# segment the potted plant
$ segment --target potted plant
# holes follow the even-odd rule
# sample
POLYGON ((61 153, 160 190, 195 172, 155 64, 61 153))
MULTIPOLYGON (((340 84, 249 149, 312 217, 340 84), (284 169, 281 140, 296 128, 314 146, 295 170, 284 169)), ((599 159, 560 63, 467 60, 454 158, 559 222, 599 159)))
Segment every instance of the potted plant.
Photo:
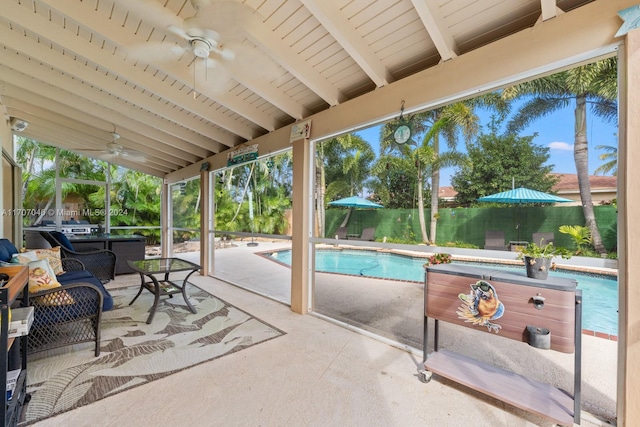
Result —
POLYGON ((569 259, 572 255, 570 251, 563 247, 557 247, 551 242, 544 244, 542 239, 539 245, 534 242, 528 244, 523 248, 518 251, 518 259, 523 259, 524 261, 528 277, 537 279, 546 280, 548 276, 548 272, 551 267, 551 261, 554 256, 560 256, 565 259, 569 259))
POLYGON ((432 255, 431 255, 428 260, 427 266, 434 265, 451 263, 452 259, 451 255, 447 253, 436 253, 432 255))

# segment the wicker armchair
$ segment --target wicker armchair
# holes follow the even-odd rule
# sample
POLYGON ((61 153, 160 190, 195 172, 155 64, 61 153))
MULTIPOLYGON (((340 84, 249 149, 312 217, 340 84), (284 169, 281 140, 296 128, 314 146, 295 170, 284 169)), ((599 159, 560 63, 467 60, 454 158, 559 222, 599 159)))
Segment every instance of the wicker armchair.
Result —
MULTIPOLYGON (((30 331, 28 343, 28 354, 31 354, 64 346, 87 342, 95 341, 95 356, 100 355, 100 329, 103 307, 104 296, 102 291, 94 284, 82 282, 64 284, 60 287, 30 294, 30 305, 34 307, 34 320, 30 331)), ((62 259, 63 269, 68 273, 84 271, 84 266, 80 261, 69 258, 62 259)), ((87 276, 84 280, 91 280, 91 276, 87 276)))
POLYGON ((91 251, 75 251, 69 241, 62 235, 55 232, 40 231, 40 233, 49 243, 53 247, 59 246, 61 249, 61 258, 73 258, 78 260, 83 263, 86 270, 90 271, 93 275, 104 283, 115 278, 115 269, 117 257, 114 252, 106 249, 95 250, 91 251))
POLYGON ((64 285, 60 287, 30 294, 30 303, 34 308, 34 320, 29 334, 28 345, 28 354, 31 354, 64 346, 87 342, 95 341, 95 357, 100 355, 100 329, 102 314, 103 294, 95 285, 80 282, 64 285))

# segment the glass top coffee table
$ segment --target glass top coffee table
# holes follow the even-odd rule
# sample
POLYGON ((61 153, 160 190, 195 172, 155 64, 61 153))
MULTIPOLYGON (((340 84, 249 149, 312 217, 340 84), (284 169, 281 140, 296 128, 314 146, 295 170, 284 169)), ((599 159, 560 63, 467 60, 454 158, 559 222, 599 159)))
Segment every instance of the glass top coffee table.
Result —
POLYGON ((155 295, 153 305, 146 323, 150 324, 152 321, 159 302, 160 296, 166 296, 173 297, 174 294, 181 293, 188 307, 192 313, 196 313, 195 309, 187 298, 186 287, 188 283, 188 279, 192 274, 200 269, 200 266, 191 262, 177 258, 160 258, 156 259, 134 260, 127 261, 128 265, 135 271, 139 273, 141 278, 141 285, 137 294, 129 304, 130 306, 138 298, 145 288, 155 295), (185 271, 189 272, 184 279, 179 279, 178 283, 169 279, 170 273, 183 272, 185 271), (156 278, 155 275, 165 275, 160 279, 156 278), (145 276, 150 279, 146 281, 145 276))

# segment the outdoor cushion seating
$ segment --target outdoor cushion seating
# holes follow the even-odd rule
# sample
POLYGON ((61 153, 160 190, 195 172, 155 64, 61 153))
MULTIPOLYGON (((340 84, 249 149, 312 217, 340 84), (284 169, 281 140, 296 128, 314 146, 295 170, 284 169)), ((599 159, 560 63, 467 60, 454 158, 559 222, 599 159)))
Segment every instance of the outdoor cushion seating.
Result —
POLYGON ((504 250, 504 251, 508 250, 508 245, 505 244, 505 239, 503 231, 495 231, 487 230, 485 234, 485 242, 484 249, 491 250, 504 250))
POLYGON ((68 239, 63 233, 56 231, 46 232, 48 231, 40 231, 40 233, 52 247, 60 246, 61 250, 61 256, 64 258, 73 258, 77 259, 83 263, 86 269, 93 273, 93 275, 103 282, 114 279, 117 257, 114 252, 106 249, 102 249, 86 251, 76 251, 68 239))
POLYGON ((353 240, 370 241, 374 241, 375 227, 371 227, 369 228, 364 228, 361 233, 360 237, 352 239, 353 240))
POLYGON ((542 245, 545 245, 549 243, 554 243, 555 245, 555 237, 553 232, 538 232, 532 234, 532 242, 538 245, 540 245, 542 240, 542 245))
MULTIPOLYGON (((113 299, 102 283, 89 271, 85 269, 83 263, 73 258, 62 258, 61 262, 64 273, 49 278, 52 285, 33 290, 33 275, 30 268, 29 304, 34 307, 34 319, 29 335, 27 354, 31 354, 59 347, 86 342, 95 341, 95 356, 99 355, 100 335, 100 324, 103 311, 113 309, 113 299)), ((19 255, 19 252, 13 243, 7 239, 0 239, 0 262, 15 265, 14 255, 19 255)), ((49 263, 46 258, 29 264, 40 266, 42 262, 49 263)), ((53 271, 49 266, 43 274, 52 275, 53 271)))

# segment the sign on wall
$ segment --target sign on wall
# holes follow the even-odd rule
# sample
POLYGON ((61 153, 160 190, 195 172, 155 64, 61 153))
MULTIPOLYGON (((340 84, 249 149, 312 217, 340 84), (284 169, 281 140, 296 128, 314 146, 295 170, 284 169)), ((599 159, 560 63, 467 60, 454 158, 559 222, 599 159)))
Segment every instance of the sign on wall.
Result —
POLYGON ((309 138, 311 123, 311 119, 303 122, 293 124, 291 128, 290 143, 291 143, 297 140, 309 138))
POLYGON ((232 166, 243 163, 255 160, 258 158, 258 143, 253 145, 229 152, 227 155, 227 167, 232 166))

